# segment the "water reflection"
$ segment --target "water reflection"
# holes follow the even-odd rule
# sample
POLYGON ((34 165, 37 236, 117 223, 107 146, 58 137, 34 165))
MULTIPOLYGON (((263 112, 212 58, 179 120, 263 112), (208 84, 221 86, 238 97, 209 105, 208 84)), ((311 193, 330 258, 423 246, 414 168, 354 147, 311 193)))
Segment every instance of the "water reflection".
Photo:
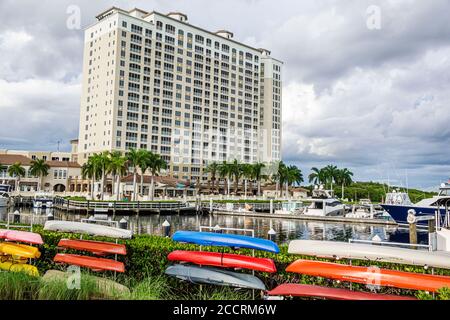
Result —
MULTIPOLYGON (((282 243, 295 239, 347 241, 351 239, 370 240, 376 235, 384 241, 399 242, 409 242, 408 230, 402 230, 396 227, 392 227, 334 223, 309 222, 305 221, 262 218, 229 216, 216 215, 212 216, 182 215, 153 215, 137 217, 128 217, 129 227, 137 234, 163 235, 162 223, 166 220, 170 222, 172 232, 179 230, 199 230, 200 225, 213 227, 217 225, 221 227, 253 229, 257 237, 267 238, 268 231, 272 228, 276 231, 277 242, 282 243)), ((49 214, 53 214, 55 219, 75 221, 86 218, 86 214, 69 214, 65 212, 52 209, 21 209, 21 223, 30 224, 32 220, 34 224, 44 224, 49 214)), ((0 208, 0 220, 7 221, 7 215, 6 208, 0 208)), ((426 233, 419 233, 419 242, 424 244, 428 242, 426 233)), ((115 220, 119 221, 124 216, 116 216, 115 220)), ((12 214, 9 221, 13 221, 12 214)))

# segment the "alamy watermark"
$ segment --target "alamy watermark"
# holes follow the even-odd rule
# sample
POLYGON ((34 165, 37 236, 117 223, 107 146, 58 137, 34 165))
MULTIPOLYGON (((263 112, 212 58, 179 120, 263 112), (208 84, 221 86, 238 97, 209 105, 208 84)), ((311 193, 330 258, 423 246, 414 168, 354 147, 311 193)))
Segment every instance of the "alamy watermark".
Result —
POLYGON ((70 290, 77 290, 81 289, 81 271, 79 266, 75 266, 71 265, 67 269, 68 276, 66 282, 67 288, 70 290))
POLYGON ((68 17, 66 21, 66 27, 70 30, 80 30, 81 28, 81 10, 79 6, 75 5, 69 5, 66 10, 66 14, 68 14, 68 17))
POLYGON ((366 13, 367 17, 366 21, 366 25, 369 30, 380 30, 382 27, 382 21, 381 8, 376 5, 372 5, 367 8, 366 13))

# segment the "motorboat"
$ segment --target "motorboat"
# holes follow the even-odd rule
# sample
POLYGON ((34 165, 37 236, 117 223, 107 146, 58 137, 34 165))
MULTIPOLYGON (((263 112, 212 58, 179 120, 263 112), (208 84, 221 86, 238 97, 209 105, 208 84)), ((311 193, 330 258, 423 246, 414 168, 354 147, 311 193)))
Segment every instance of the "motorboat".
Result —
MULTIPOLYGON (((408 223, 407 220, 409 210, 414 210, 417 217, 435 215, 440 200, 450 196, 450 183, 443 183, 440 188, 438 195, 431 198, 427 198, 420 201, 415 204, 412 203, 407 193, 396 191, 387 194, 385 203, 381 204, 382 208, 398 223, 408 223)), ((444 218, 446 211, 445 205, 440 205, 439 211, 442 219, 444 218)), ((422 221, 418 224, 426 224, 427 222, 422 221)))
POLYGON ((380 210, 372 203, 370 199, 361 199, 359 203, 359 204, 354 205, 351 207, 351 211, 345 215, 348 218, 371 219, 374 219, 375 217, 379 217, 384 215, 384 210, 380 210))
POLYGON ((5 192, 0 192, 0 207, 7 207, 9 200, 9 195, 5 192))
POLYGON ((52 208, 53 206, 53 194, 51 193, 47 193, 44 192, 40 193, 35 193, 33 201, 33 207, 36 208, 52 208))
POLYGON ((304 202, 311 202, 311 204, 304 209, 303 213, 304 215, 317 216, 343 216, 345 213, 345 207, 343 203, 335 197, 332 190, 325 190, 322 185, 321 187, 316 186, 312 193, 312 199, 304 199, 304 202))
POLYGON ((301 214, 304 212, 305 208, 302 202, 283 202, 281 205, 281 209, 279 210, 275 210, 275 214, 295 215, 301 214))

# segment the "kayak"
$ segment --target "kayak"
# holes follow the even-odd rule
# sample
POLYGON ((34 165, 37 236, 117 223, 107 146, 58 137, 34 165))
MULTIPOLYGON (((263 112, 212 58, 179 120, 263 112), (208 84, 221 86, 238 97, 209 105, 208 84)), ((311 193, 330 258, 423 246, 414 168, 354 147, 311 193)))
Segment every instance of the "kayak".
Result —
POLYGON ((94 271, 110 271, 125 272, 125 268, 123 263, 113 260, 88 256, 75 255, 71 254, 57 254, 54 258, 54 262, 80 266, 81 267, 85 267, 93 270, 94 271))
POLYGON ((15 259, 28 259, 39 258, 41 254, 38 248, 26 245, 13 243, 4 242, 0 242, 0 254, 5 255, 9 255, 13 257, 15 259))
POLYGON ((412 297, 380 294, 364 292, 353 291, 345 289, 323 287, 314 285, 294 284, 283 284, 268 292, 267 294, 271 296, 286 296, 301 297, 322 298, 330 300, 417 300, 416 298, 412 297))
POLYGON ((38 269, 34 266, 28 264, 24 264, 12 262, 11 261, 8 261, 4 262, 0 262, 0 270, 2 270, 14 272, 22 272, 28 274, 32 276, 39 276, 39 274, 38 269))
POLYGON ((423 291, 435 292, 444 287, 450 287, 450 277, 425 274, 414 273, 369 267, 353 266, 319 261, 303 260, 297 260, 288 266, 286 271, 313 276, 328 278, 336 280, 358 283, 375 286, 384 286, 423 291))
POLYGON ((205 284, 243 288, 261 290, 267 290, 263 282, 255 276, 247 274, 228 271, 226 270, 207 267, 191 266, 187 266, 178 264, 176 265, 170 266, 166 269, 165 273, 170 276, 173 276, 179 279, 193 283, 200 284, 205 284))
POLYGON ((266 251, 275 253, 279 253, 279 248, 274 242, 269 240, 240 235, 216 233, 204 232, 182 231, 176 231, 172 237, 173 240, 179 242, 190 243, 207 246, 221 246, 235 248, 242 248, 266 251))
POLYGON ((94 241, 83 240, 61 239, 58 244, 58 247, 61 247, 69 249, 73 249, 83 251, 87 251, 93 253, 97 255, 102 255, 113 254, 126 255, 126 249, 125 245, 106 242, 94 241))
POLYGON ((183 251, 173 251, 168 256, 168 260, 173 261, 180 261, 194 263, 194 264, 228 268, 240 268, 272 273, 276 272, 276 268, 273 260, 265 258, 258 258, 234 254, 229 254, 213 252, 183 251))
POLYGON ((43 241, 41 235, 36 233, 30 232, 11 230, 0 229, 0 239, 4 239, 8 241, 14 241, 27 243, 39 245, 43 244, 43 241))
POLYGON ((45 223, 44 230, 64 232, 72 233, 85 234, 93 236, 98 236, 114 238, 121 239, 128 239, 132 238, 132 232, 129 230, 122 229, 89 223, 76 222, 70 221, 48 221, 45 223))
POLYGON ((348 259, 367 260, 394 263, 450 269, 450 252, 436 251, 433 252, 376 245, 353 243, 327 241, 305 240, 294 240, 289 243, 288 253, 293 254, 339 259, 348 259))

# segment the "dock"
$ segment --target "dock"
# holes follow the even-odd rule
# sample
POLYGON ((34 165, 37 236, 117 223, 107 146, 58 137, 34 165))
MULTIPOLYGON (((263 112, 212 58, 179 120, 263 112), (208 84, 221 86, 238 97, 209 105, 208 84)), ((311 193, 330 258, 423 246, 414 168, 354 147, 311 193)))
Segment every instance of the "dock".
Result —
POLYGON ((341 223, 362 224, 370 225, 393 226, 399 226, 395 221, 380 219, 374 219, 352 218, 333 216, 319 217, 321 216, 302 215, 280 214, 275 214, 256 212, 250 212, 228 211, 218 210, 213 212, 213 214, 234 216, 249 217, 261 218, 276 219, 285 219, 306 221, 325 222, 341 223))

